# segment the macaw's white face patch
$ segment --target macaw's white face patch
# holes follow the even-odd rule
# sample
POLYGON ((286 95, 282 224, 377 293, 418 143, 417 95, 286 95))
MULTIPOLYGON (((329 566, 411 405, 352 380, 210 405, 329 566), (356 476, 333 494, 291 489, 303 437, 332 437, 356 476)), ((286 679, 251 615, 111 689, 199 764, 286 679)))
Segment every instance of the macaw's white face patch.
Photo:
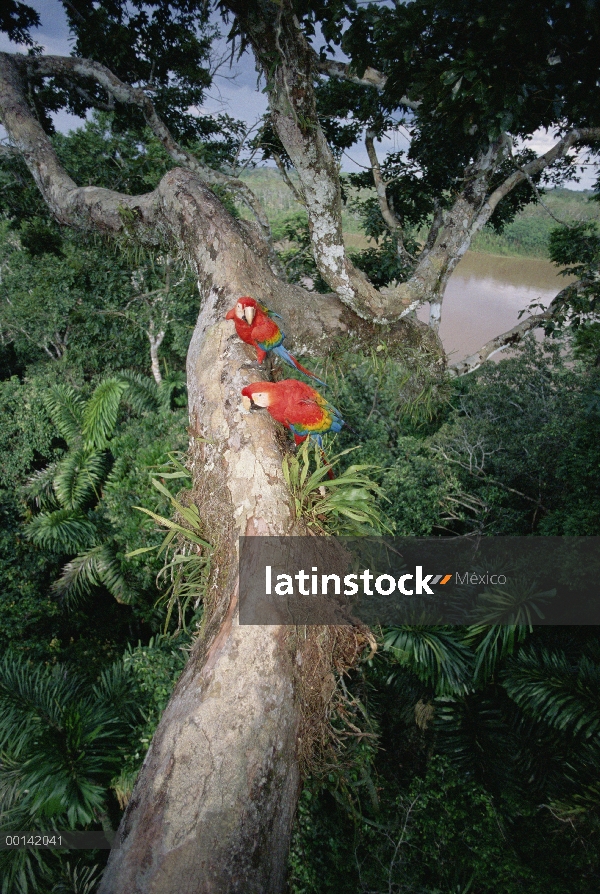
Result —
POLYGON ((267 408, 270 403, 270 395, 266 392, 257 392, 252 395, 252 399, 255 405, 262 408, 267 408))

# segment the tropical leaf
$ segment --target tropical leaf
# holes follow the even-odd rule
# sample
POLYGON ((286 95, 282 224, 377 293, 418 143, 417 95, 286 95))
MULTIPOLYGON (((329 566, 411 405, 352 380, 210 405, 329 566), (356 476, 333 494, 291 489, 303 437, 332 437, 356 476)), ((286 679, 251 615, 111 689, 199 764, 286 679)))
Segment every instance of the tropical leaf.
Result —
POLYGON ((498 776, 506 784, 506 771, 510 769, 514 755, 514 739, 508 727, 501 706, 497 699, 485 692, 478 692, 461 697, 445 696, 436 698, 434 704, 434 725, 437 747, 440 753, 446 755, 459 770, 472 774, 475 767, 498 776))
POLYGON ((120 561, 117 556, 117 550, 114 542, 104 542, 99 552, 98 563, 98 571, 102 582, 117 601, 123 604, 130 604, 134 595, 129 590, 127 583, 122 573, 120 561))
MULTIPOLYGON (((195 503, 186 506, 176 499, 155 475, 171 480, 191 477, 190 473, 180 461, 177 454, 169 454, 169 461, 160 467, 159 471, 151 476, 153 486, 169 500, 182 524, 160 515, 144 507, 133 507, 154 519, 157 524, 168 531, 161 545, 157 547, 158 555, 165 553, 165 562, 157 578, 157 586, 162 578, 168 581, 166 590, 158 602, 166 602, 165 633, 168 629, 174 608, 178 610, 178 629, 187 630, 186 614, 191 607, 195 612, 204 598, 210 574, 212 547, 203 536, 203 526, 195 503), (173 554, 169 560, 169 552, 172 548, 173 554)), ((127 558, 148 551, 154 548, 142 548, 127 554, 127 558)))
POLYGON ((126 390, 122 395, 136 412, 141 413, 154 411, 158 408, 159 400, 159 389, 154 380, 133 371, 127 370, 121 370, 118 374, 118 378, 126 384, 126 390))
POLYGON ((434 694, 438 696, 465 693, 472 691, 473 661, 472 651, 463 643, 459 630, 403 625, 405 626, 388 628, 384 636, 383 643, 384 649, 392 653, 401 666, 408 668, 419 680, 433 689, 434 694))
POLYGON ((15 787, 18 795, 18 811, 22 821, 28 819, 34 829, 40 820, 45 819, 48 827, 66 823, 72 828, 96 821, 97 811, 105 809, 106 792, 120 764, 122 750, 128 742, 134 699, 132 693, 125 711, 124 681, 116 675, 105 674, 98 687, 93 691, 83 681, 59 667, 31 666, 23 656, 8 654, 0 663, 0 739, 4 755, 0 764, 0 810, 13 809, 15 787), (110 702, 109 695, 120 691, 119 704, 110 702))
POLYGON ((514 654, 516 650, 530 632, 531 628, 524 625, 474 625, 469 627, 464 643, 475 647, 475 653, 474 682, 478 685, 483 685, 493 679, 499 667, 503 665, 506 658, 514 654))
POLYGON ((63 878, 54 885, 52 889, 52 894, 94 894, 102 876, 103 868, 95 864, 91 866, 84 864, 81 861, 74 865, 70 863, 63 864, 62 868, 63 872, 63 878))
POLYGON ((81 513, 68 509, 61 509, 48 513, 41 513, 32 519, 26 529, 26 537, 37 545, 55 552, 64 553, 75 553, 92 546, 97 536, 97 527, 93 521, 81 513))
POLYGON ((81 397, 71 386, 59 384, 52 386, 44 398, 45 406, 63 438, 71 445, 81 438, 85 403, 81 397))
POLYGON ((59 723, 61 712, 60 706, 77 697, 81 689, 81 684, 77 679, 67 676, 62 668, 56 666, 51 670, 42 665, 36 666, 29 665, 24 657, 6 653, 0 661, 0 749, 5 750, 8 746, 12 755, 17 758, 29 747, 37 729, 42 725, 54 726, 59 723))
POLYGON ((24 488, 24 492, 28 499, 40 510, 53 510, 59 508, 56 500, 56 496, 54 490, 54 479, 56 472, 58 463, 50 463, 49 465, 37 471, 28 479, 24 488))
POLYGON ((484 592, 478 595, 478 605, 474 612, 475 619, 483 624, 531 625, 544 618, 542 606, 556 595, 556 589, 544 591, 538 591, 536 582, 526 577, 511 577, 503 587, 492 586, 484 592))
POLYGON ((130 603, 132 596, 129 591, 118 560, 114 544, 105 542, 96 546, 89 550, 76 556, 64 566, 61 576, 53 585, 53 589, 63 597, 67 607, 72 608, 83 598, 91 593, 96 586, 104 585, 119 603, 130 603))
POLYGON ((96 587, 100 585, 101 581, 98 566, 99 556, 103 545, 99 545, 86 552, 76 556, 64 566, 61 576, 53 585, 52 589, 64 598, 67 607, 71 608, 79 602, 81 598, 87 596, 96 587))
POLYGON ((301 445, 296 454, 288 454, 284 457, 282 467, 284 477, 293 498, 297 517, 304 519, 308 526, 323 532, 350 535, 360 535, 376 532, 390 531, 377 504, 377 500, 386 498, 379 485, 364 473, 376 470, 376 466, 371 464, 351 465, 331 480, 329 473, 334 467, 338 466, 342 458, 357 448, 350 448, 334 456, 328 461, 323 460, 322 451, 316 446, 312 452, 308 440, 301 445))
POLYGON ((99 449, 103 448, 113 433, 116 425, 121 398, 129 386, 124 380, 112 377, 105 379, 96 387, 92 395, 86 403, 83 414, 82 428, 86 447, 99 449))
POLYGON ((69 509, 83 509, 91 502, 100 496, 99 491, 107 470, 107 458, 103 453, 82 448, 72 448, 60 461, 56 466, 54 481, 54 490, 62 507, 69 509))
POLYGON ((521 651, 509 665, 503 681, 504 688, 512 700, 529 716, 548 725, 557 730, 587 739, 598 736, 600 732, 600 667, 584 656, 573 662, 563 652, 527 649, 521 651))

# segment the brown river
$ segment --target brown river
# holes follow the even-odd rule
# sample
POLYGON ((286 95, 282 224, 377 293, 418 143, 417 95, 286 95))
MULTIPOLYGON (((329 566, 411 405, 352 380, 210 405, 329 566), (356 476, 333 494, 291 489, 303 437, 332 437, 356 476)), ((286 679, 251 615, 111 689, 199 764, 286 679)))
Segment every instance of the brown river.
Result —
MULTIPOLYGON (((538 300, 545 306, 570 281, 558 274, 556 269, 549 261, 533 258, 510 257, 468 252, 458 265, 449 282, 443 304, 440 337, 453 362, 470 355, 493 337, 511 328, 519 322, 519 312, 538 300)), ((428 320, 428 305, 419 312, 419 319, 428 320)), ((501 352, 494 359, 503 357, 501 352)))

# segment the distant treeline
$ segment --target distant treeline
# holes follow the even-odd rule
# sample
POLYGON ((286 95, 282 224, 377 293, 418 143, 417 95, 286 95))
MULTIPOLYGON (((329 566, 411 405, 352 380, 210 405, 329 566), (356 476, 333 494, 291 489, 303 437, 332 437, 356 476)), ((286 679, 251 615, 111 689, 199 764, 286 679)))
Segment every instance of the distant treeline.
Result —
MULTIPOLYGON (((542 202, 528 206, 499 234, 488 228, 476 236, 472 244, 472 250, 492 254, 548 258, 548 239, 550 232, 562 222, 570 223, 576 221, 595 219, 600 221, 600 202, 592 200, 592 192, 588 190, 578 191, 560 188, 555 188, 542 195, 542 202)), ((269 168, 259 168, 247 173, 245 177, 262 202, 271 221, 278 224, 285 218, 302 210, 292 193, 276 170, 269 168)), ((346 206, 343 213, 343 222, 345 234, 360 238, 361 228, 359 216, 346 206)), ((361 190, 361 198, 366 197, 366 190, 361 190)), ((354 244, 356 238, 348 241, 354 244)))

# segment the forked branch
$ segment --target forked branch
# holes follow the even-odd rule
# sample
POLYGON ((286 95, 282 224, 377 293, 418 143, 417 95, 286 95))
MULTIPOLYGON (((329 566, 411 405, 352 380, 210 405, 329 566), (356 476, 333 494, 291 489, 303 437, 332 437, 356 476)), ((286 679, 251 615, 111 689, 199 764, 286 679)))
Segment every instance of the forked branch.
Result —
MULTIPOLYGON (((237 178, 219 172, 201 163, 193 154, 182 147, 175 139, 158 114, 149 96, 142 90, 123 82, 105 66, 92 60, 82 58, 54 56, 24 56, 16 54, 12 57, 14 65, 31 74, 46 76, 65 76, 70 79, 77 78, 94 81, 106 90, 111 100, 127 105, 132 105, 142 110, 148 126, 173 161, 197 174, 208 184, 222 186, 236 193, 253 214, 259 225, 262 237, 270 246, 272 241, 269 223, 259 200, 247 184, 237 178)), ((110 104, 99 102, 85 93, 87 100, 96 107, 106 109, 110 104)))

